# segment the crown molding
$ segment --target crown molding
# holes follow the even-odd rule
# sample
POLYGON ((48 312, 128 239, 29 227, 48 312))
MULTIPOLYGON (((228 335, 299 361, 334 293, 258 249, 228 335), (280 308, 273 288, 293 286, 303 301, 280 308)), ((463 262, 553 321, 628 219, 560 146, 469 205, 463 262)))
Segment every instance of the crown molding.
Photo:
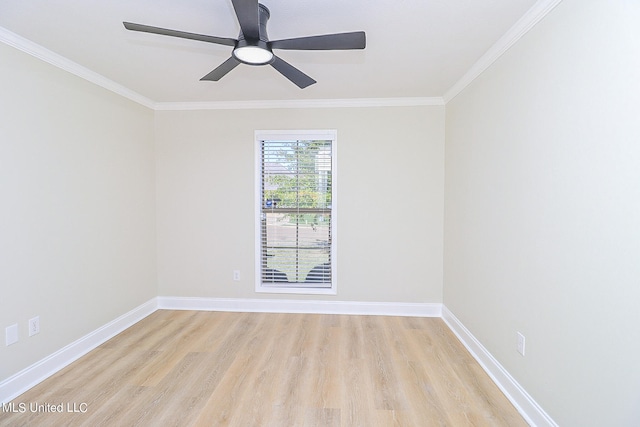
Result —
POLYGON ((154 105, 153 101, 109 79, 74 62, 35 43, 8 30, 0 26, 0 41, 21 51, 61 69, 71 73, 90 82, 153 110, 154 105))
POLYGON ((446 104, 454 98, 499 58, 513 45, 559 4, 563 0, 539 0, 528 10, 526 14, 515 23, 461 78, 443 95, 443 99, 446 104))
POLYGON ((216 110, 239 109, 287 109, 310 108, 348 108, 371 107, 402 107, 425 106, 444 106, 444 101, 442 97, 403 97, 399 98, 363 98, 341 99, 271 100, 230 101, 208 102, 159 102, 154 105, 155 110, 164 111, 193 110, 216 110))

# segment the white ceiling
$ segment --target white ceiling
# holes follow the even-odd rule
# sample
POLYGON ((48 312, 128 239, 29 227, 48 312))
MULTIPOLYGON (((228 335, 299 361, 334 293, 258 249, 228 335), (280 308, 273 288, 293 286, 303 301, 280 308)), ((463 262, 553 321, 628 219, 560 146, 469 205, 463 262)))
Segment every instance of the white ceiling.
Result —
POLYGON ((239 27, 230 0, 22 0, 0 0, 0 26, 9 31, 70 60, 154 102, 208 102, 372 98, 441 97, 535 4, 536 0, 288 0, 261 0, 272 11, 267 33, 272 40, 338 32, 365 31, 367 36, 366 50, 336 51, 275 51, 278 55, 319 82, 302 91, 269 66, 253 67, 241 64, 218 82, 202 82, 198 80, 230 57, 232 47, 125 30, 121 22, 126 21, 208 35, 237 38, 239 27))

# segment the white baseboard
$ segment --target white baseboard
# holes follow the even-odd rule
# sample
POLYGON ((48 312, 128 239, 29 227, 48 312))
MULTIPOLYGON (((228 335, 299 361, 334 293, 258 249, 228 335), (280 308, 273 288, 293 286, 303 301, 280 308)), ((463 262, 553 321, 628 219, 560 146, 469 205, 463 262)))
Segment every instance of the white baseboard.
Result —
POLYGON ((397 303, 264 299, 247 299, 168 297, 154 298, 72 343, 27 368, 0 382, 0 404, 7 403, 84 355, 106 341, 149 315, 158 309, 214 311, 292 313, 369 315, 407 316, 424 317, 441 317, 463 344, 531 426, 548 427, 557 427, 557 425, 456 317, 441 303, 397 303))
POLYGON ((41 360, 6 379, 0 382, 0 404, 8 403, 15 398, 97 347, 109 339, 146 317, 157 310, 157 302, 155 298, 145 303, 79 339, 41 360))
POLYGON ((440 317, 442 304, 355 302, 300 300, 235 299, 213 298, 157 297, 145 303, 28 367, 0 382, 0 404, 7 403, 86 354, 114 336, 146 317, 158 309, 251 312, 298 313, 372 315, 412 316, 419 317, 440 317))
POLYGON ((335 301, 301 300, 267 299, 245 299, 170 297, 158 297, 158 309, 216 311, 251 312, 294 313, 327 314, 378 315, 428 317, 441 317, 442 303, 390 303, 335 301))
POLYGON ((553 420, 518 383, 456 317, 453 313, 444 306, 442 308, 442 317, 445 322, 494 382, 501 390, 524 418, 531 426, 542 427, 559 427, 553 420))

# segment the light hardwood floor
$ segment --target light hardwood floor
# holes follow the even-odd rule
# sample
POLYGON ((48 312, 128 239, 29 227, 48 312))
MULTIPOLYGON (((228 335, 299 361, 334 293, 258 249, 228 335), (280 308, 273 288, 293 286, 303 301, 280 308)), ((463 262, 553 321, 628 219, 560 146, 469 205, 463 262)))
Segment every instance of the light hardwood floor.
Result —
POLYGON ((235 426, 242 427, 265 426, 365 426, 524 426, 528 425, 439 318, 176 311, 159 310, 13 401, 15 409, 25 408, 24 413, 0 412, 0 426, 235 426), (63 405, 63 413, 46 412, 47 406, 63 405))

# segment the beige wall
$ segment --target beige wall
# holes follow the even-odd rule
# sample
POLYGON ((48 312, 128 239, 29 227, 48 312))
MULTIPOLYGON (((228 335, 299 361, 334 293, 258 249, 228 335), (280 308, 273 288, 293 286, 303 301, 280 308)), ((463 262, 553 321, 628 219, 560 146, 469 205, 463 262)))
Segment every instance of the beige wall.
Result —
POLYGON ((2 339, 0 346, 0 381, 45 357, 150 299, 156 295, 155 277, 153 112, 85 81, 5 45, 0 43, 0 190, 0 328, 2 339), (7 348, 4 342, 4 327, 19 323, 19 342, 7 348), (40 318, 40 335, 27 337, 27 320, 37 314, 40 318))
POLYGON ((640 3, 632 1, 565 0, 477 80, 447 105, 444 303, 520 383, 560 426, 632 426, 640 423, 640 198, 640 3), (522 332, 528 341, 525 358, 516 353, 516 331, 522 332))
POLYGON ((159 296, 173 296, 240 298, 310 298, 346 301, 405 302, 441 302, 442 278, 442 259, 444 106, 429 107, 241 110, 158 112, 156 116, 157 167, 158 263, 159 296), (338 295, 313 297, 254 293, 254 130, 336 129, 338 134, 338 295), (233 282, 233 269, 241 270, 241 282, 233 282))

